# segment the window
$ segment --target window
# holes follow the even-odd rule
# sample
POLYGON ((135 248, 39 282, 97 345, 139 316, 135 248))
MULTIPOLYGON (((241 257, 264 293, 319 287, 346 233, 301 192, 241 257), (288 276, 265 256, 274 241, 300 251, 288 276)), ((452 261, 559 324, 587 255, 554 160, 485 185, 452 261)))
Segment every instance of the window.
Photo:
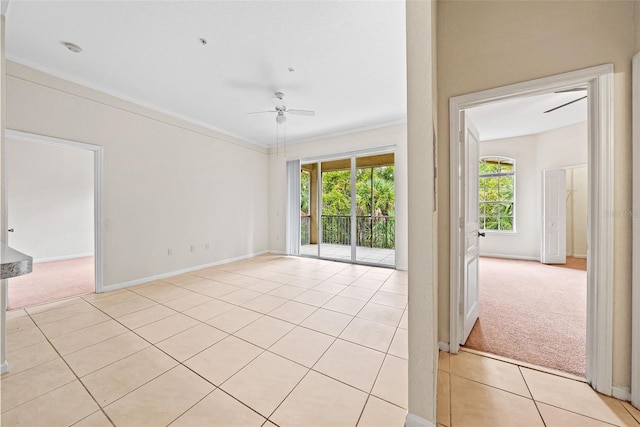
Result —
POLYGON ((513 159, 498 157, 484 157, 479 160, 479 226, 480 230, 515 232, 514 216, 515 192, 515 163, 513 159))

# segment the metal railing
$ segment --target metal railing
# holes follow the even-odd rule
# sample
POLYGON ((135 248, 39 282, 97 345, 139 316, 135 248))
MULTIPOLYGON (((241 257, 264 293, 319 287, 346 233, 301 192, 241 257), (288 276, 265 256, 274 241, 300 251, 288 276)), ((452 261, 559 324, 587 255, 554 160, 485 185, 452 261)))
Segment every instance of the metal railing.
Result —
MULTIPOLYGON (((395 217, 387 216, 356 216, 356 246, 376 248, 395 249, 395 217)), ((347 245, 351 245, 351 217, 346 215, 322 215, 322 243, 347 245)), ((310 216, 301 216, 301 244, 309 244, 310 226, 310 216)))
POLYGON ((305 215, 307 216, 302 215, 300 219, 300 223, 301 243, 302 245, 306 245, 310 244, 310 215, 305 215))

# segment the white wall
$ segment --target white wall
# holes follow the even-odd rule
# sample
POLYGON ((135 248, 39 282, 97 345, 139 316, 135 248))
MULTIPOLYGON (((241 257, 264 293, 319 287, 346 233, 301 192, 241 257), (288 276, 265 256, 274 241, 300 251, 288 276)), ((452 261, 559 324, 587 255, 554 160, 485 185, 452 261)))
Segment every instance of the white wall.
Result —
POLYGON ((104 286, 116 285, 198 266, 262 252, 268 250, 268 158, 266 150, 228 136, 52 76, 12 62, 7 62, 6 128, 104 146, 104 286))
POLYGON ((37 261, 86 255, 94 253, 94 190, 93 153, 85 150, 7 139, 6 143, 8 215, 8 227, 14 229, 14 233, 9 233, 9 245, 18 250, 29 254, 37 261))
MULTIPOLYGON (((558 168, 566 168, 587 163, 587 128, 586 121, 553 130, 533 135, 489 141, 482 141, 479 145, 479 156, 501 156, 516 159, 516 233, 487 232, 485 237, 480 239, 480 255, 517 258, 537 260, 540 256, 541 206, 541 171, 545 169, 558 168)), ((573 243, 578 242, 578 248, 585 248, 583 252, 586 256, 586 172, 577 177, 584 179, 576 182, 577 187, 573 194, 580 199, 572 199, 568 201, 579 206, 571 206, 570 211, 575 214, 568 223, 568 233, 571 249, 568 253, 573 254, 573 243)))
POLYGON ((332 155, 341 156, 352 152, 390 146, 395 146, 396 211, 396 261, 398 269, 407 269, 407 160, 406 153, 407 129, 405 124, 399 124, 375 129, 326 138, 295 144, 289 144, 286 148, 286 156, 282 146, 278 151, 274 148, 270 150, 269 161, 269 235, 270 249, 275 252, 284 253, 285 249, 286 223, 285 211, 286 207, 286 160, 303 159, 332 155))

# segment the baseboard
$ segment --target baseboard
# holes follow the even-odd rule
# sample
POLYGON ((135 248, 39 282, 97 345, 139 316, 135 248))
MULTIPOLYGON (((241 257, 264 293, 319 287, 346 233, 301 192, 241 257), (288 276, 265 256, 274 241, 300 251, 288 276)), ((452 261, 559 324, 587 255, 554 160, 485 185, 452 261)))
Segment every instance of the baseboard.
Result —
POLYGON ((286 253, 285 251, 273 250, 269 250, 268 253, 278 255, 286 255, 286 253))
POLYGON ((0 365, 0 374, 4 374, 8 372, 8 362, 6 361, 0 365))
POLYGON ((440 341, 439 340, 438 345, 439 350, 446 352, 449 352, 450 350, 450 348, 449 343, 444 342, 440 341))
POLYGON ((406 265, 396 265, 395 269, 401 271, 408 271, 408 266, 406 265))
POLYGON ((34 263, 50 262, 66 260, 85 257, 94 256, 93 252, 90 253, 78 254, 57 257, 34 259, 33 262, 34 263))
POLYGON ((435 423, 414 414, 407 413, 405 420, 405 427, 435 427, 436 425, 435 423))
POLYGON ((585 254, 572 254, 574 255, 570 255, 575 258, 586 259, 587 257, 587 255, 585 254))
POLYGON ((206 268, 213 267, 259 256, 271 252, 266 250, 258 252, 209 263, 174 271, 146 277, 116 284, 108 285, 103 286, 102 292, 106 292, 124 288, 148 282, 178 275, 188 273, 206 268))
POLYGON ((612 388, 612 396, 616 398, 617 399, 625 401, 630 401, 631 399, 631 393, 630 388, 626 387, 622 387, 614 386, 612 388))
POLYGON ((539 261, 540 259, 539 257, 529 256, 517 255, 503 254, 481 253, 480 252, 480 256, 483 257, 501 258, 508 259, 526 260, 533 261, 539 261))

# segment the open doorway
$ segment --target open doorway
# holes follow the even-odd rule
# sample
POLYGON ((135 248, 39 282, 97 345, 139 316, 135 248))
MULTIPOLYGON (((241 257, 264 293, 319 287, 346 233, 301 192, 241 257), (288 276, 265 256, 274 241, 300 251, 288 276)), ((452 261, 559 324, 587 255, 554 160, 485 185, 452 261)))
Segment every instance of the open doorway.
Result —
POLYGON ((101 148, 95 146, 8 130, 6 136, 6 169, 8 237, 8 245, 32 256, 34 260, 33 273, 8 280, 8 310, 60 300, 101 290, 101 232, 100 194, 101 148))
MULTIPOLYGON (((612 287, 612 222, 610 214, 613 206, 612 189, 612 168, 611 99, 613 70, 611 64, 591 68, 456 97, 450 99, 451 159, 451 224, 460 224, 451 228, 450 351, 455 354, 466 341, 480 311, 479 280, 480 240, 482 232, 479 228, 478 183, 479 136, 470 124, 466 112, 472 108, 489 105, 508 100, 557 92, 567 92, 587 89, 588 184, 588 255, 586 297, 586 355, 585 378, 596 390, 608 395, 612 393, 611 375, 612 309, 611 303, 612 287)), ((542 234, 551 233, 554 221, 540 223, 542 234)), ((540 254, 555 245, 544 247, 541 242, 540 254)), ((563 235, 556 229, 556 237, 563 235)), ((556 243, 556 247, 562 242, 556 238, 556 243)))
MULTIPOLYGON (((504 108, 523 119, 523 125, 506 133, 502 125, 497 139, 493 127, 499 120, 483 120, 488 115, 500 115, 500 106, 482 107, 466 111, 479 133, 478 154, 479 282, 479 316, 463 347, 551 369, 584 378, 586 371, 587 242, 588 142, 586 99, 565 108, 553 111, 551 121, 545 125, 543 111, 566 102, 565 95, 552 94, 524 97, 517 101, 533 105, 531 114, 525 109, 518 114, 514 101, 504 108), (527 119, 536 122, 534 126, 526 124, 527 119)), ((568 99, 579 99, 575 94, 568 99)))

